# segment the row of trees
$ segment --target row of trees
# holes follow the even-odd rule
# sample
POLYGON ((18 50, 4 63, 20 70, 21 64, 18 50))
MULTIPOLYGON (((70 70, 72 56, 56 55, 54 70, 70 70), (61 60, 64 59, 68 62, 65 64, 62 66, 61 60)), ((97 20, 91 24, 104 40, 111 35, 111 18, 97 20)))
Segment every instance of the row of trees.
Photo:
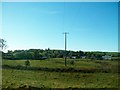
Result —
MULTIPOLYGON (((5 59, 36 59, 40 60, 38 59, 53 58, 63 58, 65 54, 65 51, 63 50, 54 50, 48 49, 50 48, 44 50, 42 49, 34 49, 24 50, 20 50, 10 51, 9 49, 7 53, 2 52, 2 49, 6 47, 6 41, 4 39, 0 39, 0 46, 1 50, 0 50, 2 53, 2 58, 5 59)), ((84 52, 80 50, 78 51, 66 51, 66 54, 68 58, 70 58, 74 56, 77 58, 81 58, 83 57, 93 59, 102 59, 102 56, 107 55, 111 55, 113 57, 120 57, 120 53, 114 52, 84 52)))
MULTIPOLYGON (((24 50, 20 50, 10 51, 10 50, 6 53, 3 52, 2 57, 5 59, 36 59, 40 60, 38 59, 53 58, 63 58, 65 54, 64 50, 52 50, 48 48, 49 49, 42 50, 44 49, 34 49, 24 50)), ((83 57, 93 59, 102 59, 102 56, 107 55, 112 55, 112 57, 118 57, 118 53, 116 52, 90 52, 76 51, 67 51, 66 53, 68 58, 70 58, 74 56, 77 58, 81 58, 83 57)))

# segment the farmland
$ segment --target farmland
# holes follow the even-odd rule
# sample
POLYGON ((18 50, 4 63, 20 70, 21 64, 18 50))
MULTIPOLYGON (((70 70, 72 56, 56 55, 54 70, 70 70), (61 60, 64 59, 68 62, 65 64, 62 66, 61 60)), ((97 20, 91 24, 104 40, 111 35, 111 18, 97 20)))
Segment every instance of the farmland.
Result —
POLYGON ((30 60, 30 66, 26 68, 24 62, 25 64, 25 60, 3 60, 2 65, 3 66, 2 73, 2 79, 3 77, 2 86, 4 88, 27 88, 31 87, 44 88, 117 88, 118 86, 118 78, 119 80, 118 72, 117 67, 118 69, 118 63, 117 61, 107 60, 99 60, 81 59, 76 59, 74 60, 74 64, 71 64, 71 61, 73 61, 73 59, 68 59, 67 62, 67 66, 64 66, 64 60, 61 58, 53 58, 55 59, 39 60, 30 60))

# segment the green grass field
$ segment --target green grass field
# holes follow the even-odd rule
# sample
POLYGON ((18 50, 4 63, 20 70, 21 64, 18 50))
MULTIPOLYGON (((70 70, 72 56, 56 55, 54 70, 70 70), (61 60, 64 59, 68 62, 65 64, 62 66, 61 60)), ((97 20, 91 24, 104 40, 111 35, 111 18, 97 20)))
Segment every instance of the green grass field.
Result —
MULTIPOLYGON (((48 69, 48 71, 40 70, 29 70, 21 69, 13 68, 15 69, 9 68, 3 68, 2 71, 2 87, 5 88, 17 88, 24 87, 26 88, 31 87, 35 87, 42 88, 40 87, 51 88, 116 88, 118 87, 118 83, 119 77, 117 71, 118 63, 117 61, 113 61, 107 60, 109 61, 93 60, 86 60, 78 59, 80 60, 75 60, 73 65, 69 63, 73 59, 69 59, 67 60, 67 64, 66 68, 64 65, 64 61, 65 60, 61 59, 56 58, 58 59, 40 60, 30 60, 31 65, 28 67, 35 67, 52 68, 57 69, 55 68, 67 69, 72 68, 80 70, 78 69, 80 69, 84 70, 89 69, 89 70, 102 68, 103 69, 109 69, 110 71, 106 73, 107 72, 96 72, 92 73, 74 72, 64 72, 50 71, 50 73, 48 69)), ((14 67, 18 66, 25 67, 24 62, 26 61, 24 60, 3 60, 2 64, 5 65, 14 66, 14 67)))

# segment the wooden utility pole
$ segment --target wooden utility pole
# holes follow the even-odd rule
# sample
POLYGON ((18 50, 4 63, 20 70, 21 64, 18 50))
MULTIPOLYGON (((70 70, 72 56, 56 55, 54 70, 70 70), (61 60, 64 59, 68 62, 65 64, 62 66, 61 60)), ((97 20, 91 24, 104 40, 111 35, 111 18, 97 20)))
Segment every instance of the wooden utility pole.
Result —
POLYGON ((66 63, 67 59, 67 55, 66 51, 67 47, 67 34, 69 33, 65 32, 63 33, 65 36, 65 51, 64 55, 65 61, 65 66, 67 65, 67 61, 66 63))

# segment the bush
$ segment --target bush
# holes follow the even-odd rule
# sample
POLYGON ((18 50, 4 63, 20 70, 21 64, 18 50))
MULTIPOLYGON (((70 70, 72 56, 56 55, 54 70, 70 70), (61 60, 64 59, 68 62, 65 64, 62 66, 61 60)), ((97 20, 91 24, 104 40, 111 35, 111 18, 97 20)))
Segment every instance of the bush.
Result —
POLYGON ((25 64, 26 68, 28 66, 30 66, 30 61, 28 59, 26 62, 25 60, 25 64))
POLYGON ((71 60, 70 63, 72 65, 74 65, 74 60, 71 60))

